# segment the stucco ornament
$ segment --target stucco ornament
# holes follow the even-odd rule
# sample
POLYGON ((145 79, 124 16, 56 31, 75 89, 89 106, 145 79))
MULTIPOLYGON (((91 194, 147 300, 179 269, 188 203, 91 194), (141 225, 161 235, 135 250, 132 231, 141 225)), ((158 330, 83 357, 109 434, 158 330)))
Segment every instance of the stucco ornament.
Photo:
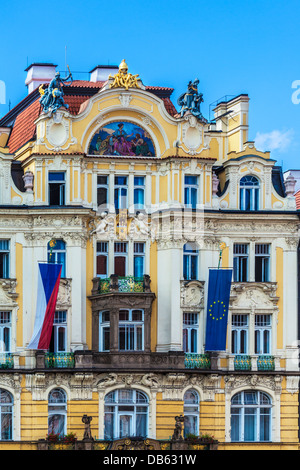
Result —
POLYGON ((61 73, 57 72, 52 80, 49 85, 48 88, 44 89, 42 84, 39 88, 39 91, 41 96, 40 101, 44 111, 46 113, 54 114, 59 108, 64 107, 68 109, 69 105, 64 102, 64 98, 63 85, 71 84, 73 81, 73 77, 68 66, 69 71, 69 75, 65 78, 61 78, 60 74, 61 73), (66 83, 70 80, 70 83, 66 83))
POLYGON ((199 119, 203 119, 203 116, 200 110, 200 106, 203 101, 203 94, 198 92, 199 79, 195 79, 193 83, 191 80, 188 84, 187 91, 179 96, 178 101, 178 105, 182 107, 180 113, 182 118, 187 112, 192 114, 199 119))

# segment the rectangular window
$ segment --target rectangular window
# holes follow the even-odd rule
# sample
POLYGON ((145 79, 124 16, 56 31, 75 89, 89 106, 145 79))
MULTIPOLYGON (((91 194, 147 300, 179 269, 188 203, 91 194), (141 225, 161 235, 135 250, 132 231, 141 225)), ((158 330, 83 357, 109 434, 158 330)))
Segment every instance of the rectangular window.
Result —
POLYGON ((197 176, 193 176, 185 175, 184 180, 184 200, 185 206, 189 207, 193 209, 196 209, 197 205, 198 193, 198 178, 197 176))
POLYGON ((255 315, 255 354, 263 355, 265 354, 267 355, 271 353, 271 332, 272 328, 271 323, 271 315, 255 315))
POLYGON ((183 313, 183 348, 184 352, 189 353, 198 353, 198 346, 199 324, 199 315, 196 313, 183 313))
POLYGON ((188 243, 184 245, 183 252, 183 276, 185 280, 196 280, 198 276, 198 250, 192 245, 188 243))
POLYGON ((52 206, 58 206, 65 205, 65 173, 63 172, 49 172, 48 176, 49 186, 49 205, 52 206))
POLYGON ((270 244, 255 244, 255 282, 270 282, 270 244))
POLYGON ((105 352, 110 350, 110 315, 109 311, 102 311, 104 312, 100 312, 99 318, 100 326, 99 331, 100 335, 99 340, 99 349, 101 352, 105 352))
POLYGON ((122 209, 126 209, 128 206, 127 196, 128 194, 128 188, 127 177, 125 176, 116 176, 115 179, 115 188, 114 192, 115 204, 115 209, 117 210, 122 209))
POLYGON ((108 242, 97 242, 97 258, 96 262, 97 268, 97 276, 103 277, 103 278, 107 277, 108 273, 108 242))
POLYGON ((134 179, 134 203, 135 209, 144 209, 145 201, 145 178, 140 176, 135 176, 134 179))
POLYGON ((55 313, 53 325, 52 335, 49 348, 49 351, 54 353, 67 352, 67 311, 56 311, 55 313))
POLYGON ((248 315, 233 315, 232 318, 232 354, 247 354, 248 350, 248 315))
POLYGON ((65 278, 66 276, 66 245, 64 241, 62 240, 55 240, 55 244, 53 248, 50 247, 50 243, 48 243, 48 263, 61 264, 62 266, 61 278, 65 278))
POLYGON ((140 278, 143 277, 144 273, 145 263, 145 243, 137 242, 135 243, 134 244, 134 277, 140 278))
POLYGON ((10 246, 10 241, 8 240, 0 240, 0 278, 4 279, 8 279, 10 275, 10 246))
POLYGON ((108 176, 98 175, 97 178, 97 207, 101 206, 106 209, 108 202, 108 176))
POLYGON ((0 314, 0 351, 1 353, 6 352, 10 352, 11 348, 11 312, 7 311, 1 311, 0 314))
POLYGON ((144 348, 144 314, 143 310, 119 310, 119 349, 122 351, 142 351, 144 348))
POLYGON ((126 242, 115 242, 114 247, 114 274, 115 274, 121 277, 125 277, 127 274, 127 254, 128 246, 126 242))
POLYGON ((249 244, 234 244, 233 259, 233 268, 234 282, 248 282, 249 278, 249 244))

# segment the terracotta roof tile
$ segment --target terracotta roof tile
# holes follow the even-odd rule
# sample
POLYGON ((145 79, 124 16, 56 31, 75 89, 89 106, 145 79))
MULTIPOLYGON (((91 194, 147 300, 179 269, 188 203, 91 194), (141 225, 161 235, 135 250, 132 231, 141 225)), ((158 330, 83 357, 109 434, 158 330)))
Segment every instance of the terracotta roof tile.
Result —
POLYGON ((300 210, 300 190, 299 190, 295 193, 296 205, 296 209, 299 210, 300 210))
POLYGON ((36 100, 17 116, 8 143, 10 153, 13 153, 29 141, 34 138, 36 127, 34 123, 39 115, 41 110, 41 106, 38 99, 36 100))

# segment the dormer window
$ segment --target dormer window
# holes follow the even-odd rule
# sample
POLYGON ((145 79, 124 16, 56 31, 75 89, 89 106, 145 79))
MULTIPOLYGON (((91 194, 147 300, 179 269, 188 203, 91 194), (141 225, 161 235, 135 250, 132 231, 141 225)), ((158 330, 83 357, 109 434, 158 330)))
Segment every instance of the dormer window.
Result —
POLYGON ((255 176, 248 175, 241 178, 240 183, 240 209, 246 211, 255 211, 259 210, 259 181, 255 176))

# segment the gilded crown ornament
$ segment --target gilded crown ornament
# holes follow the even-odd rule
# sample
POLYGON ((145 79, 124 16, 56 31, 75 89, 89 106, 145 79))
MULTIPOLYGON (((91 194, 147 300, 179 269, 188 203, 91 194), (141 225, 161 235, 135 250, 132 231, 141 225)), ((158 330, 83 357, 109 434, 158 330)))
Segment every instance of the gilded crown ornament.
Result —
POLYGON ((130 88, 140 88, 139 79, 139 74, 133 75, 130 73, 128 73, 128 66, 125 61, 125 59, 123 59, 119 67, 119 70, 117 74, 113 76, 111 75, 108 77, 114 81, 110 84, 110 88, 124 88, 127 90, 130 88))

